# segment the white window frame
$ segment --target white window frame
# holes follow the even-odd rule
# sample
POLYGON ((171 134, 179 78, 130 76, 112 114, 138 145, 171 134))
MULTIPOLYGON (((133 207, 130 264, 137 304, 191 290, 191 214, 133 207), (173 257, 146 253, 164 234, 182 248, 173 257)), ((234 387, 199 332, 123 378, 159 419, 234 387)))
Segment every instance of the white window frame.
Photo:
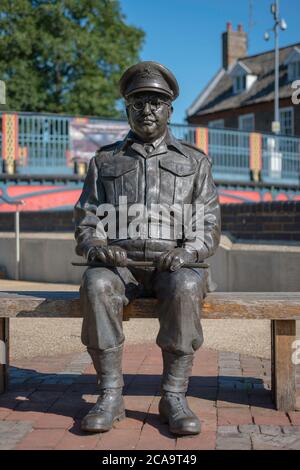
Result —
POLYGON ((291 107, 287 107, 281 108, 279 109, 280 123, 280 133, 284 135, 289 135, 293 136, 294 134, 294 109, 291 105, 291 107), (287 112, 291 112, 291 133, 289 133, 283 132, 284 127, 282 124, 282 114, 287 112))
POLYGON ((212 120, 208 122, 208 127, 213 128, 223 128, 225 127, 224 123, 224 119, 215 119, 217 120, 212 120))
POLYGON ((247 131, 252 132, 255 130, 255 114, 253 113, 247 113, 249 114, 244 114, 239 116, 238 120, 239 124, 239 130, 243 130, 247 131), (244 129, 243 126, 243 121, 250 118, 253 120, 253 125, 252 129, 244 129))
POLYGON ((257 76, 253 74, 251 70, 241 61, 236 61, 231 67, 228 73, 231 78, 233 82, 233 93, 238 94, 246 90, 250 89, 257 79, 257 76))

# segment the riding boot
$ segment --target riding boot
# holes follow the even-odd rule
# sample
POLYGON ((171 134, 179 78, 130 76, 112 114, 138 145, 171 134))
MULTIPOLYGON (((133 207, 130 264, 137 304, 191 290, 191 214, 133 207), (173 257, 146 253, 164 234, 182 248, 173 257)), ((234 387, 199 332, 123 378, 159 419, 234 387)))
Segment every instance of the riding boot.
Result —
POLYGON ((162 397, 159 403, 159 411, 162 421, 169 424, 170 432, 180 435, 185 435, 200 434, 201 428, 199 420, 189 407, 186 397, 189 379, 192 369, 193 359, 193 355, 184 355, 180 356, 163 350, 163 363, 164 367, 162 385, 162 397))
POLYGON ((124 403, 122 393, 122 388, 124 384, 122 373, 122 358, 123 346, 103 351, 88 348, 88 351, 91 356, 97 373, 98 383, 100 390, 100 395, 95 405, 83 419, 81 423, 81 430, 91 432, 103 432, 111 429, 114 422, 125 418, 125 414, 124 403))

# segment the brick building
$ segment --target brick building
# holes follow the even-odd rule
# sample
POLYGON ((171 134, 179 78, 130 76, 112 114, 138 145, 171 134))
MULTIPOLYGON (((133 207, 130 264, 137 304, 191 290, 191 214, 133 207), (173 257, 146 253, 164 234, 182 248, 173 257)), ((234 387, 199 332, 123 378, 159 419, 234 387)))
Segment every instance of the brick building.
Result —
MULTIPOLYGON (((237 129, 249 131, 271 132, 274 115, 274 50, 251 56, 247 56, 247 34, 243 30, 242 25, 238 25, 237 31, 233 31, 231 23, 227 23, 227 31, 222 34, 222 67, 187 110, 187 121, 192 124, 215 127, 237 129)), ((300 106, 292 103, 292 95, 296 90, 292 88, 292 83, 296 80, 300 80, 300 42, 280 49, 279 90, 279 102, 280 110, 281 134, 290 135, 300 135, 300 106)))

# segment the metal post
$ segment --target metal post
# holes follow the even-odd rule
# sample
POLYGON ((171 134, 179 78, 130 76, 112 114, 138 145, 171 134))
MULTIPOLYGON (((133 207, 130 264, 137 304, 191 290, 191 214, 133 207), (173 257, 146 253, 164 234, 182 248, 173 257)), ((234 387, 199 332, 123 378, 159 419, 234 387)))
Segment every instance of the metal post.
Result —
MULTIPOLYGON (((274 56, 275 54, 274 69, 274 119, 272 123, 272 132, 275 134, 280 134, 280 120, 279 97, 279 28, 283 31, 287 29, 287 25, 284 19, 280 19, 279 8, 279 0, 275 0, 275 2, 271 4, 271 12, 273 16, 274 21, 274 25, 272 29, 274 33, 275 43, 274 56)), ((265 40, 269 40, 269 34, 267 30, 264 36, 265 40)), ((275 139, 276 145, 277 147, 277 139, 275 139)))
POLYGON ((15 218, 15 279, 18 280, 20 279, 20 222, 20 218, 19 207, 16 203, 15 218))
POLYGON ((0 195, 0 201, 2 200, 6 203, 11 205, 15 205, 15 280, 19 280, 20 276, 20 213, 19 206, 24 204, 24 200, 17 200, 9 198, 1 194, 0 195))
MULTIPOLYGON (((274 31, 275 35, 275 87, 274 110, 274 118, 275 122, 280 122, 279 113, 279 33, 278 29, 279 25, 279 0, 276 0, 275 7, 274 17, 275 21, 274 31)), ((279 133, 279 129, 275 131, 277 132, 275 133, 279 133)))

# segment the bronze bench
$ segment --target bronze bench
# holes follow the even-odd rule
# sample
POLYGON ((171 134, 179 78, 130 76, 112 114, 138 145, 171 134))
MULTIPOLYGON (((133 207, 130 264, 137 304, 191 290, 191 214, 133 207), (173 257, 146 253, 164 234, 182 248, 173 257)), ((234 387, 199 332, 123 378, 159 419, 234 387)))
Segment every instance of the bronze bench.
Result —
MULTIPOLYGON (((219 292, 208 294, 203 305, 203 319, 262 319, 271 321, 271 340, 272 382, 272 391, 275 404, 278 410, 290 411, 295 409, 296 403, 296 392, 295 365, 292 361, 293 343, 296 338, 296 320, 300 320, 300 293, 233 293, 229 292, 223 293, 219 292)), ((81 316, 79 301, 79 294, 75 292, 39 292, 23 291, 18 293, 6 292, 0 292, 0 392, 5 391, 7 386, 8 355, 9 341, 9 319, 19 317, 46 317, 50 318, 61 317, 69 318, 81 316)), ((156 299, 137 299, 124 309, 124 321, 133 318, 156 318, 156 299)))

